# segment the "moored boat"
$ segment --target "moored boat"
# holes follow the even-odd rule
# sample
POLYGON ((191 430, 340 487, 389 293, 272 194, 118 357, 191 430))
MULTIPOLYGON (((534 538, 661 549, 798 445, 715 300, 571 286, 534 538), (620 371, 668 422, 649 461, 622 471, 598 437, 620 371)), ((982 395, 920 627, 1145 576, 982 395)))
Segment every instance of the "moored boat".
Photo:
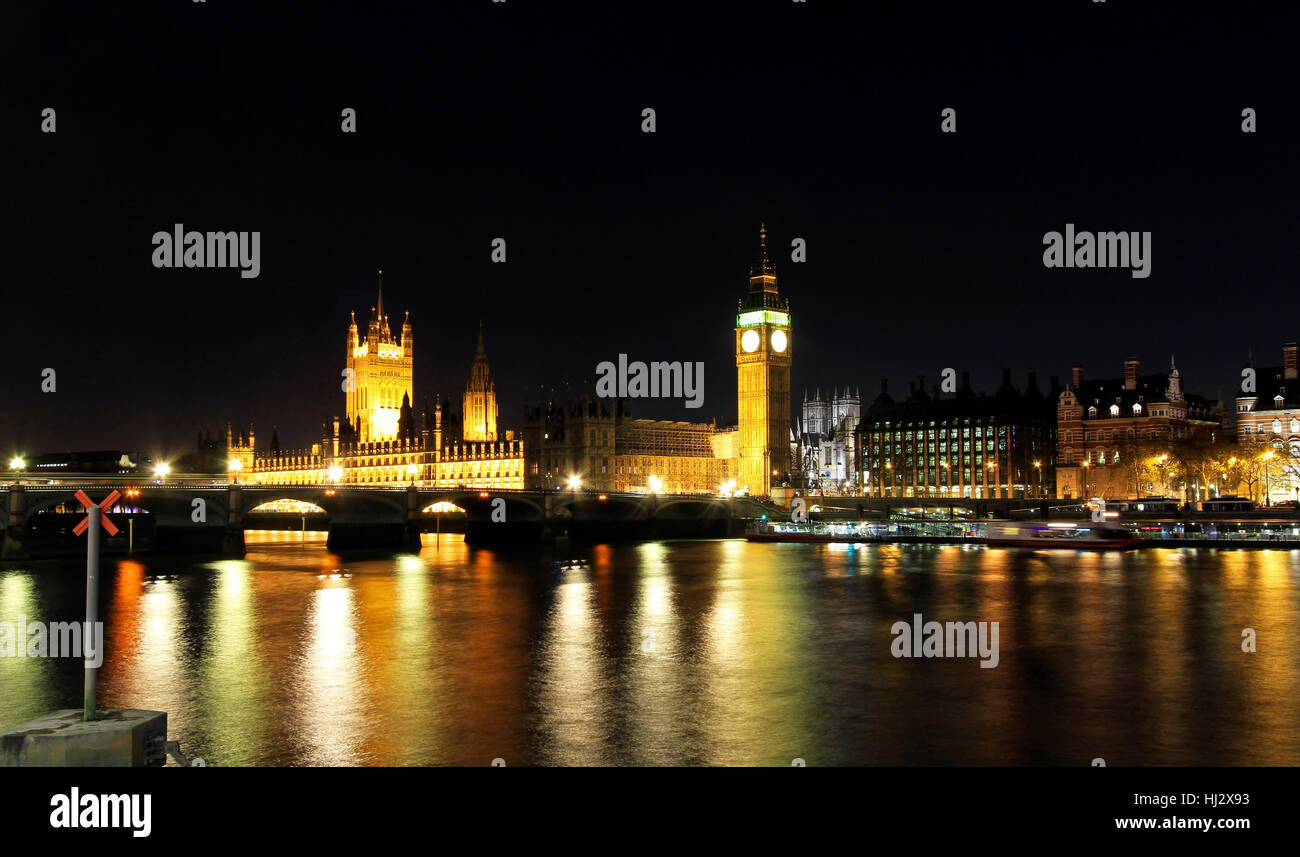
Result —
POLYGON ((879 542, 888 530, 888 525, 877 522, 832 522, 800 523, 762 520, 754 522, 747 528, 746 539, 750 541, 783 542, 851 543, 879 542))
POLYGON ((1121 524, 1108 521, 1046 522, 1034 521, 1030 522, 991 522, 987 524, 984 541, 990 545, 1027 547, 1047 549, 1128 549, 1143 543, 1121 524))

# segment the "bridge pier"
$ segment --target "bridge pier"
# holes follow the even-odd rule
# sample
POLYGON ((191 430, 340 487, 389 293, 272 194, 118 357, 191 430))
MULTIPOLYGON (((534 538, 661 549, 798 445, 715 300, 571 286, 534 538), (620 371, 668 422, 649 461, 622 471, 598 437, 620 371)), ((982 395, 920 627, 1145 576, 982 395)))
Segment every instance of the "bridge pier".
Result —
POLYGON ((243 555, 246 550, 243 519, 242 498, 239 486, 232 485, 228 487, 227 518, 221 549, 223 553, 243 555))
POLYGON ((22 559, 27 557, 25 540, 26 530, 25 494, 22 486, 14 485, 9 488, 7 500, 6 523, 3 539, 3 544, 0 548, 0 558, 9 559, 22 559))

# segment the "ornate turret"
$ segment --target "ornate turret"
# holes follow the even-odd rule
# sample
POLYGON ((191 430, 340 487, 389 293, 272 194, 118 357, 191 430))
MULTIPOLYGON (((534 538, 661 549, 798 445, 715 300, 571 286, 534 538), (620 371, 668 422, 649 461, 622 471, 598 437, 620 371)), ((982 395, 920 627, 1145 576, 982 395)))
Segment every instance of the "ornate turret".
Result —
POLYGON ((467 441, 493 441, 497 439, 497 420, 498 412, 494 385, 486 355, 482 324, 480 320, 475 356, 470 369, 469 380, 463 400, 463 439, 467 441))

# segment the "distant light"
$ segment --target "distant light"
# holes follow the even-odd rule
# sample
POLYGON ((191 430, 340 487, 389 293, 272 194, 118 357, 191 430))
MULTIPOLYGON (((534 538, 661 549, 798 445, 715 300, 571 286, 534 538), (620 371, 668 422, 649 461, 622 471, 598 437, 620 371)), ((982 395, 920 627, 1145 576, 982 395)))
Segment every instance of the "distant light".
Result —
POLYGON ((157 477, 166 477, 170 472, 170 466, 166 463, 160 463, 155 467, 154 472, 157 477))
POLYGON ((419 466, 414 463, 407 464, 406 473, 413 475, 419 472, 419 466))
POLYGON ((235 459, 228 462, 228 469, 232 471, 240 471, 242 468, 242 461, 238 459, 235 459))
POLYGON ((23 458, 19 457, 15 457, 10 460, 9 464, 10 470, 20 471, 25 469, 26 464, 23 458))
POLYGON ((343 477, 343 469, 339 466, 336 465, 329 468, 327 472, 328 477, 331 481, 338 482, 343 477))

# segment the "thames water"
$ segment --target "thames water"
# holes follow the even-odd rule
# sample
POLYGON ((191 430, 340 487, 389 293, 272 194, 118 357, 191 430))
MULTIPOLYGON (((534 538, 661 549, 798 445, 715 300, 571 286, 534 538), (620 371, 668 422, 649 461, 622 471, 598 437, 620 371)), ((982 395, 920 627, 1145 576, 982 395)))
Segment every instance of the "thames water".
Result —
MULTIPOLYGON (((106 646, 99 678, 99 705, 167 711, 170 738, 211 765, 782 765, 1090 765, 1300 765, 1300 551, 1153 548, 1127 552, 1035 551, 978 546, 766 544, 732 540, 545 546, 509 550, 468 547, 458 535, 428 536, 418 554, 335 555, 317 533, 250 533, 243 558, 105 557, 100 598, 106 646), (896 623, 998 622, 997 667, 981 667, 979 657, 898 657, 896 623)), ((72 657, 19 657, 16 648, 31 639, 19 629, 0 663, 0 728, 55 710, 82 706, 82 661, 72 657)), ((77 621, 84 617, 84 559, 0 566, 0 623, 77 621)))

